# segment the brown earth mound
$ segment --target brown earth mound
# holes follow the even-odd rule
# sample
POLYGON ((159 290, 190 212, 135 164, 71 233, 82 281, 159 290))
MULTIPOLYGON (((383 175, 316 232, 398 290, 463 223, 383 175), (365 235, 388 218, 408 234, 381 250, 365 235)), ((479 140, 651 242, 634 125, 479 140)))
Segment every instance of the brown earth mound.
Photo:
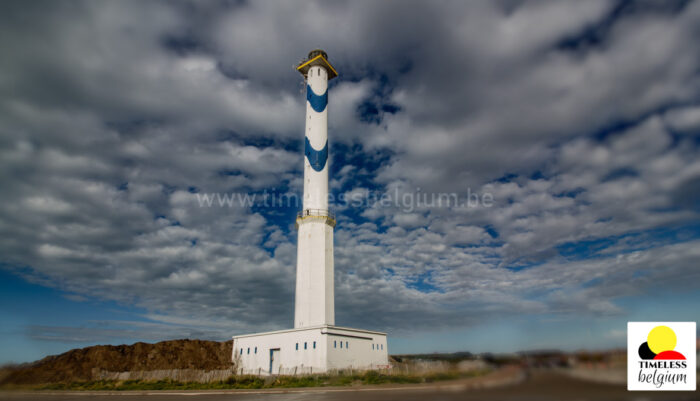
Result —
POLYGON ((183 339, 167 341, 151 344, 141 342, 130 345, 120 345, 116 346, 104 345, 75 349, 59 355, 49 356, 33 363, 6 369, 0 376, 0 384, 35 384, 84 381, 91 380, 93 369, 116 372, 131 371, 142 371, 166 369, 193 369, 210 370, 227 369, 231 367, 232 341, 221 342, 183 339))

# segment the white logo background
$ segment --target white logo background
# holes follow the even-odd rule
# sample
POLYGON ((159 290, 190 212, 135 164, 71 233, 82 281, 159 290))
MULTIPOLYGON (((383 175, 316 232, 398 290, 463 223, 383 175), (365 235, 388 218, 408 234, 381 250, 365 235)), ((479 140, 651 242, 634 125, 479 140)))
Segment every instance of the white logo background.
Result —
MULTIPOLYGON (((696 322, 628 322, 627 337, 627 362, 628 390, 652 390, 656 391, 681 390, 689 390, 694 391, 696 387, 696 322), (650 331, 657 326, 667 326, 675 332, 677 339, 677 343, 674 350, 684 355, 687 363, 687 369, 679 368, 669 369, 661 368, 656 370, 660 374, 672 373, 688 375, 685 383, 675 383, 665 382, 661 385, 639 381, 641 359, 638 353, 639 346, 645 342, 650 331)), ((645 368, 642 373, 647 374, 653 373, 655 369, 651 368, 645 368)))

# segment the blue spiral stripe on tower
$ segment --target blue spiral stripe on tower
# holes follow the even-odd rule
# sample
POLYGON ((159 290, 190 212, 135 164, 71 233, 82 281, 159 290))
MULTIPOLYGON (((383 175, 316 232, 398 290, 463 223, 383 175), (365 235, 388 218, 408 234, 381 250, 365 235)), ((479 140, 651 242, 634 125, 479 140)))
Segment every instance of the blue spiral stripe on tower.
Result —
POLYGON ((327 104, 328 98, 328 89, 321 95, 317 95, 313 90, 310 85, 307 85, 307 99, 314 110, 319 113, 325 110, 327 104))
POLYGON ((305 154, 308 159, 311 166, 315 171, 319 172, 323 170, 327 161, 328 155, 328 142, 327 140, 324 146, 321 150, 315 150, 310 143, 308 137, 305 137, 305 154))

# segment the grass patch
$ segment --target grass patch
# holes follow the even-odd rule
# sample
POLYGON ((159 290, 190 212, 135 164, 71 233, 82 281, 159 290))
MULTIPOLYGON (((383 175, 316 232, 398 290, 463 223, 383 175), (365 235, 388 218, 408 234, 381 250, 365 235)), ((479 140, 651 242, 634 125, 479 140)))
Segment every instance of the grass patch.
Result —
POLYGON ((120 381, 102 380, 83 382, 57 383, 20 387, 12 387, 16 389, 88 391, 135 391, 172 390, 197 390, 242 389, 285 388, 342 386, 360 385, 399 384, 410 384, 427 383, 471 377, 486 374, 489 370, 466 372, 460 372, 456 370, 419 375, 407 374, 387 374, 374 371, 369 371, 360 373, 331 375, 325 374, 312 375, 260 377, 250 375, 232 376, 225 380, 207 383, 191 382, 182 382, 171 380, 160 380, 154 381, 132 380, 120 381))

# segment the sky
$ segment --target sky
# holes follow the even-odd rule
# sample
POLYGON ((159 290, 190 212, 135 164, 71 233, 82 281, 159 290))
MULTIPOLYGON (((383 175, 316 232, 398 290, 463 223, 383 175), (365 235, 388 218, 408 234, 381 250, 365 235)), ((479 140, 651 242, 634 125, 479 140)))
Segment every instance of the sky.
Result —
POLYGON ((313 48, 323 48, 339 75, 329 86, 329 157, 332 204, 338 218, 335 233, 335 297, 337 325, 387 331, 390 354, 439 351, 506 352, 536 349, 605 349, 625 346, 626 321, 697 321, 700 315, 700 16, 699 1, 293 1, 66 1, 0 2, 0 363, 30 361, 78 347, 184 338, 225 340, 240 334, 292 327, 297 239, 293 220, 301 205, 305 97, 303 78, 294 68, 313 48), (438 195, 456 202, 429 202, 438 195))

